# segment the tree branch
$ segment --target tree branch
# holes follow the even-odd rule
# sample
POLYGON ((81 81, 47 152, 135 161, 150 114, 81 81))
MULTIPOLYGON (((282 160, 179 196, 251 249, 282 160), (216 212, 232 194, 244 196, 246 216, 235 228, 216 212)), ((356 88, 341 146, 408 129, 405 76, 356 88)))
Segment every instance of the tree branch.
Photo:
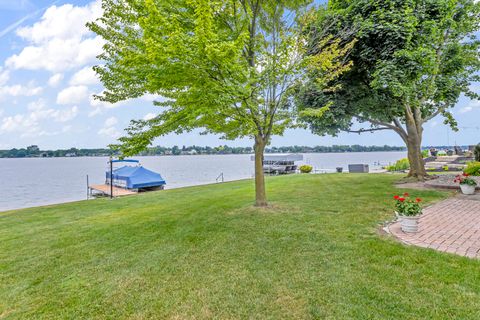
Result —
POLYGON ((402 139, 406 142, 408 137, 408 135, 402 126, 399 120, 395 118, 393 120, 394 124, 367 118, 361 116, 357 116, 356 118, 362 121, 366 121, 372 123, 372 124, 382 126, 387 128, 393 130, 399 134, 402 139))
POLYGON ((438 109, 433 113, 429 116, 424 119, 423 122, 423 123, 427 122, 435 117, 441 113, 445 110, 445 107, 441 107, 438 109))
POLYGON ((357 133, 359 134, 367 132, 372 132, 384 130, 393 130, 392 128, 386 127, 381 127, 377 128, 362 129, 358 130, 344 130, 345 132, 352 133, 357 133))
POLYGON ((381 121, 368 118, 361 116, 356 116, 356 118, 360 120, 362 122, 369 122, 375 125, 378 125, 387 127, 393 130, 397 130, 397 127, 394 125, 393 124, 381 121))

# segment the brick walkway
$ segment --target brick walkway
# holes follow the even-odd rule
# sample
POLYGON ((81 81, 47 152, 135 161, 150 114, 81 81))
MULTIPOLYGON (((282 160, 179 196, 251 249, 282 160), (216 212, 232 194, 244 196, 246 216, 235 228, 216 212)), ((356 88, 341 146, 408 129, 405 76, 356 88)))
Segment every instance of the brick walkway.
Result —
POLYGON ((403 243, 450 253, 454 253, 460 255, 472 258, 480 258, 480 201, 467 199, 463 196, 446 200, 424 209, 424 213, 419 220, 419 229, 418 233, 412 234, 408 234, 401 231, 400 223, 396 222, 388 226, 388 230, 403 243))

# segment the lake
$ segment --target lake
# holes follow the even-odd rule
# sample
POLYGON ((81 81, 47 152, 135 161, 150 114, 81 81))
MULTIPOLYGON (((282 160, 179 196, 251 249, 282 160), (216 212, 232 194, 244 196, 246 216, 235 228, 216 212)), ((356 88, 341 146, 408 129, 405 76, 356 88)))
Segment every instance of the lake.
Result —
MULTIPOLYGON (((108 159, 104 157, 82 157, 80 158, 38 158, 0 159, 0 211, 66 202, 86 199, 87 189, 85 176, 89 176, 90 184, 100 184, 104 182, 108 159)), ((146 168, 161 173, 167 184, 167 188, 175 188, 187 186, 215 183, 218 176, 223 172, 225 181, 229 181, 253 177, 253 163, 250 159, 250 155, 201 155, 189 156, 171 156, 137 157, 146 168)), ((365 153, 320 153, 304 154, 304 163, 312 165, 316 169, 334 169, 340 166, 346 168, 348 164, 357 163, 369 164, 371 169, 376 169, 402 158, 406 157, 406 152, 367 152, 365 153)))

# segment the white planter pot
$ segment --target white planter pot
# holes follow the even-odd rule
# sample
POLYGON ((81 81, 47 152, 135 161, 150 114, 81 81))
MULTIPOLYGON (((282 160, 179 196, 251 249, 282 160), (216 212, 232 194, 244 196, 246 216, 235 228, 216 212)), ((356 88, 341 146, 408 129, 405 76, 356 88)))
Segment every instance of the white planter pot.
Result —
POLYGON ((401 216, 401 218, 400 222, 402 231, 406 233, 414 233, 418 232, 418 220, 420 216, 401 216))
POLYGON ((468 185, 464 184, 461 184, 460 187, 463 194, 468 195, 473 195, 475 192, 475 186, 468 185))
POLYGON ((401 221, 402 217, 402 215, 401 215, 397 212, 395 210, 396 221, 399 221, 397 222, 401 221))

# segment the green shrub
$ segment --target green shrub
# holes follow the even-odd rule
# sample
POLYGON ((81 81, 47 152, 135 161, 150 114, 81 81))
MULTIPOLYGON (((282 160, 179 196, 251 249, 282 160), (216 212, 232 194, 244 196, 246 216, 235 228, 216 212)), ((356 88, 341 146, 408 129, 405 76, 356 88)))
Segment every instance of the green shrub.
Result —
POLYGON ((405 158, 400 160, 399 160, 393 165, 388 166, 387 165, 386 170, 390 172, 407 170, 411 167, 407 158, 405 158))
POLYGON ((443 170, 445 171, 449 171, 449 169, 448 165, 444 165, 446 166, 443 166, 443 170))
POLYGON ((467 166, 463 173, 465 173, 471 176, 480 176, 480 162, 476 161, 472 161, 472 162, 467 163, 467 166))
POLYGON ((429 150, 423 150, 422 152, 422 156, 423 158, 427 158, 431 155, 430 154, 429 150))
POLYGON ((480 144, 478 144, 474 149, 474 151, 475 161, 480 162, 480 144))
POLYGON ((313 169, 313 167, 309 165, 303 165, 299 167, 301 173, 310 173, 313 169))

